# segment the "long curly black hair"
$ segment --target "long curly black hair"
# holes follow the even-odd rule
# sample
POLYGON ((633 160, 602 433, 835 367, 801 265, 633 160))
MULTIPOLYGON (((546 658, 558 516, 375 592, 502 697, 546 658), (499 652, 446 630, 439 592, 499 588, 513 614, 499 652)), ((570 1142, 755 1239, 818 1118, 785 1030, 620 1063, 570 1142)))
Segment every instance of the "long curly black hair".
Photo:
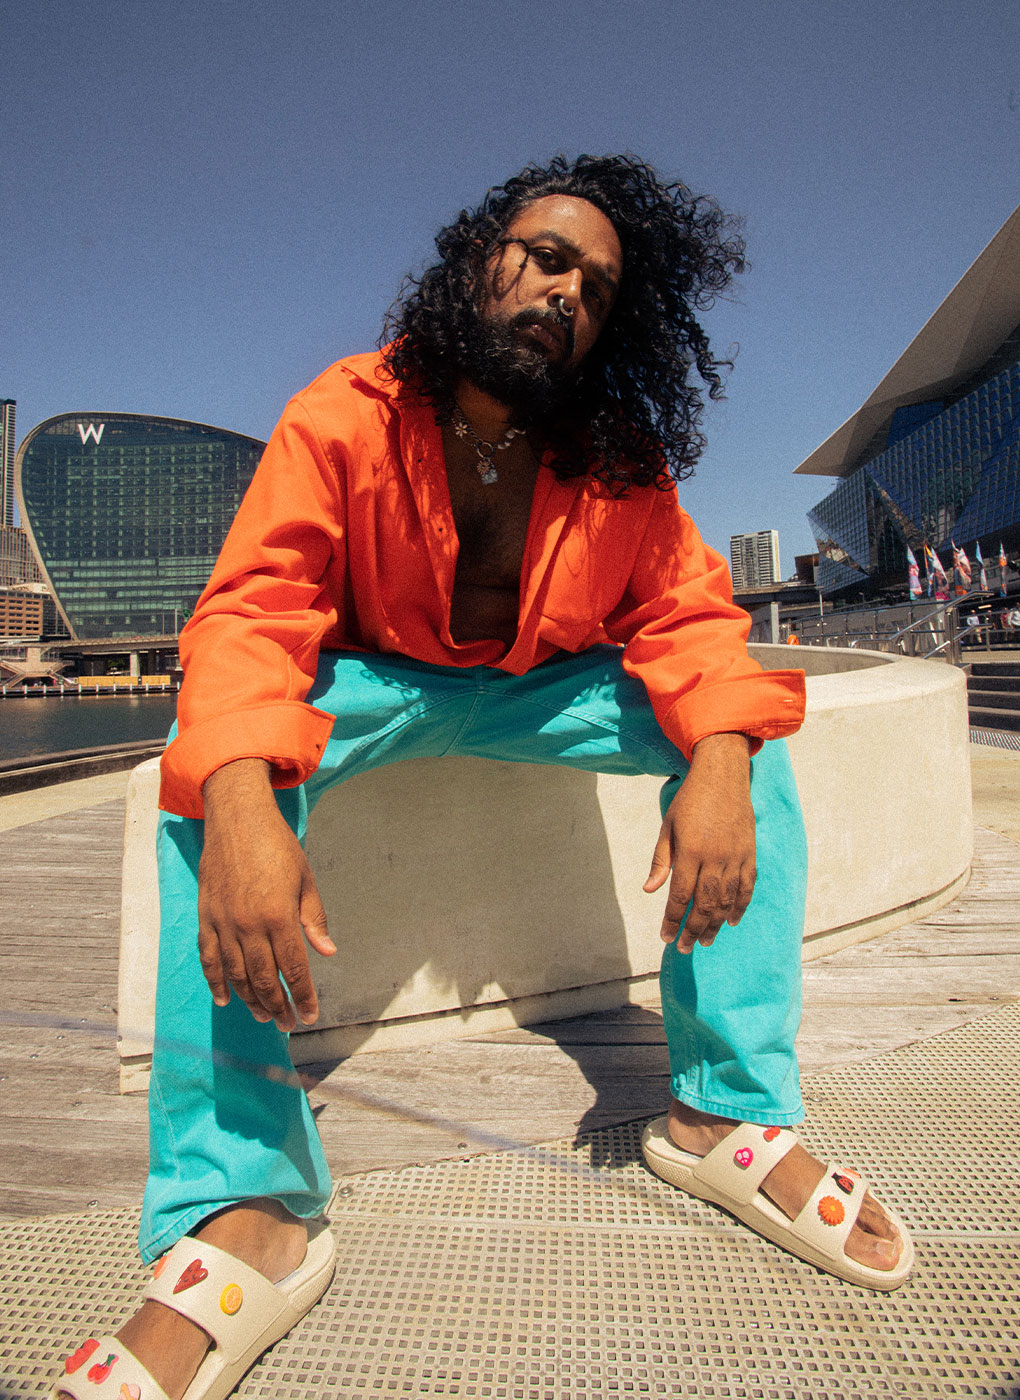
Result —
POLYGON ((629 155, 581 156, 573 162, 556 155, 545 168, 533 165, 489 192, 476 211, 464 211, 435 238, 441 261, 405 283, 400 297, 388 313, 380 343, 390 342, 384 364, 398 382, 423 394, 435 407, 439 421, 448 421, 465 343, 465 319, 476 304, 479 274, 516 215, 528 204, 551 194, 587 199, 611 220, 623 248, 623 273, 611 314, 573 383, 568 400, 545 430, 561 479, 590 474, 617 495, 633 484, 671 488, 690 473, 706 442, 699 428, 706 392, 713 399, 723 396, 723 370, 733 367, 728 360, 715 358, 695 313, 706 310, 746 263, 738 223, 708 198, 696 196, 682 183, 666 183, 646 164, 629 155), (702 383, 691 382, 694 368, 702 383))

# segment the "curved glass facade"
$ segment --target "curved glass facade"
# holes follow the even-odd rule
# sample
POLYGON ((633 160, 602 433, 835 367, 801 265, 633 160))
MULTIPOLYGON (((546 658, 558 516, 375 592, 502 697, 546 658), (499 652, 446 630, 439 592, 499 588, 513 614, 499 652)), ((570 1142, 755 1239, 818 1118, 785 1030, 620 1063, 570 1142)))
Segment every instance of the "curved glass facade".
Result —
POLYGON ((28 434, 19 451, 15 475, 22 517, 72 635, 80 639, 168 634, 184 621, 199 596, 266 444, 260 440, 201 424, 142 415, 81 413, 50 418, 28 434))
POLYGON ((893 418, 884 449, 860 466, 808 514, 819 548, 819 585, 827 594, 851 587, 871 589, 906 583, 908 544, 918 557, 924 541, 937 551, 949 550, 952 539, 972 556, 974 542, 981 542, 986 558, 996 555, 1000 541, 1013 550, 1020 542, 1020 346, 1014 333, 989 362, 980 383, 969 382, 951 401, 919 404, 900 409, 893 418))

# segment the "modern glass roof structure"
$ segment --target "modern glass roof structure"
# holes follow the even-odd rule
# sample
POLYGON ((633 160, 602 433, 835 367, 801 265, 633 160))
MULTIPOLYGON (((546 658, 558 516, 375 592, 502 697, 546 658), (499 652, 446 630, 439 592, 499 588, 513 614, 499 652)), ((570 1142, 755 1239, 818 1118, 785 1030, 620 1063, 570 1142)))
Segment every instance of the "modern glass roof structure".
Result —
POLYGON ((169 634, 186 619, 199 596, 266 444, 262 441, 212 426, 144 414, 65 413, 39 424, 23 441, 15 463, 15 483, 22 520, 71 635, 78 639, 169 634))
MULTIPOLYGON (((1017 208, 860 409, 798 467, 797 473, 839 476, 840 484, 808 514, 819 548, 819 585, 826 594, 854 588, 868 592, 906 582, 908 545, 919 559, 924 542, 937 551, 951 551, 952 541, 972 555, 978 543, 986 559, 996 558, 1000 543, 1014 553, 1020 545, 1020 212, 1017 208)), ((951 557, 942 560, 952 574, 951 557)))

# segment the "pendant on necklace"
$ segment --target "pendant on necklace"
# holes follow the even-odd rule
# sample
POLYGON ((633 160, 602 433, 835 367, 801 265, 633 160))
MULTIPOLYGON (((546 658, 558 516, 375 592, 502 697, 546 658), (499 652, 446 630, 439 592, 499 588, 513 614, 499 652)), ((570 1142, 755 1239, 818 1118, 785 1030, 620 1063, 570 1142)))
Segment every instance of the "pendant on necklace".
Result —
POLYGON ((523 435, 524 429, 508 428, 499 441, 494 443, 480 438, 471 426, 459 406, 455 404, 451 421, 456 437, 466 441, 474 448, 476 459, 475 467, 482 485, 492 485, 498 481, 498 474, 494 461, 495 453, 509 447, 516 437, 523 435))

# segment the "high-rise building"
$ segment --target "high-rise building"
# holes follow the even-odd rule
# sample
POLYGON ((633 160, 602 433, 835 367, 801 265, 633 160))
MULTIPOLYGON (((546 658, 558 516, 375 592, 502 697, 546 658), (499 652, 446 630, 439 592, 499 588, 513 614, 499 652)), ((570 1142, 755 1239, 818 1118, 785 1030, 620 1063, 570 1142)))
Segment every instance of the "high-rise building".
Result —
POLYGON ((732 535, 730 539, 731 572, 735 589, 747 589, 765 587, 780 581, 780 568, 778 532, 773 529, 732 535))
POLYGON ((139 414, 67 413, 42 422, 27 435, 17 455, 15 473, 18 502, 30 541, 71 635, 78 639, 168 634, 185 621, 200 594, 265 446, 262 441, 218 428, 180 420, 139 414))
POLYGON ((0 525, 0 587, 36 584, 43 582, 42 572, 30 546, 27 534, 23 528, 10 525, 0 525))
MULTIPOLYGON (((819 546, 819 585, 826 594, 872 594, 891 588, 906 590, 909 546, 924 569, 923 544, 941 553, 943 565, 952 576, 952 543, 974 556, 977 543, 987 561, 996 561, 1001 543, 1012 555, 1020 548, 1020 211, 1018 207, 945 299, 861 408, 798 467, 796 472, 843 478, 808 515, 819 546)), ((994 588, 1000 583, 998 567, 987 570, 994 588)))
POLYGON ((0 527, 14 526, 14 513, 15 491, 14 484, 16 443, 15 438, 16 400, 0 400, 0 527))

